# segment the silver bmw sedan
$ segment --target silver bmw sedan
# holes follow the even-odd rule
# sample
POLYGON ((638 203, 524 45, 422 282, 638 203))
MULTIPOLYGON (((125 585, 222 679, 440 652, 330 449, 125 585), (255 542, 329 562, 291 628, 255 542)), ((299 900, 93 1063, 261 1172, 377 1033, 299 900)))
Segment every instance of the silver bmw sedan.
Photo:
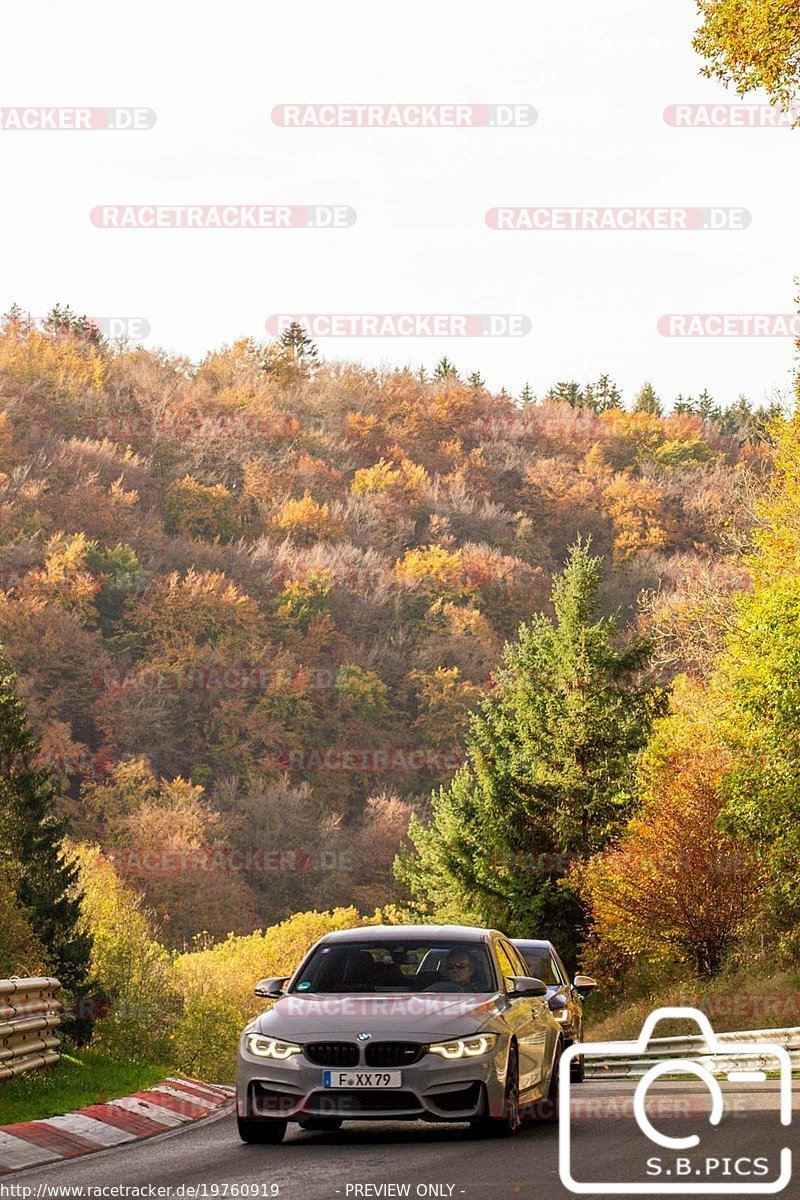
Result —
POLYGON ((245 1142, 280 1143, 290 1120, 306 1129, 335 1130, 345 1121, 417 1119, 470 1123, 477 1134, 514 1135, 524 1119, 555 1121, 558 1107, 558 1066, 563 1034, 548 1005, 546 984, 529 976, 520 952, 498 931, 462 926, 372 926, 330 933, 315 944, 290 978, 267 979, 258 984, 255 993, 275 1003, 245 1028, 238 1047, 237 1108, 239 1134, 245 1142))

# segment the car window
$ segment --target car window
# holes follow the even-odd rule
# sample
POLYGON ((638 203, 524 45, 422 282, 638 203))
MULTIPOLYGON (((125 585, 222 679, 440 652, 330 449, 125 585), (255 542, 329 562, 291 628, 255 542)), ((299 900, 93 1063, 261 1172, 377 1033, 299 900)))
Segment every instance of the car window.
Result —
POLYGON ((554 952, 553 956, 557 973, 560 977, 563 983, 567 983, 570 978, 562 960, 558 954, 554 952))
POLYGON ((510 986, 507 981, 512 977, 520 973, 518 968, 512 960, 508 952, 511 948, 507 949, 503 942, 495 942, 495 947, 500 973, 506 983, 506 987, 510 986))
POLYGON ((524 976, 528 976, 528 968, 524 958, 520 951, 512 943, 503 943, 516 967, 515 974, 524 976))
POLYGON ((550 957, 550 968, 555 981, 561 984, 565 983, 565 978, 560 968, 558 958, 552 954, 550 957))
POLYGON ((563 981, 552 956, 549 952, 537 952, 533 950, 523 951, 523 956, 527 966, 527 975, 540 979, 549 986, 561 986, 563 981))
POLYGON ((289 990, 302 995, 368 993, 404 993, 422 991, 489 993, 495 990, 489 955, 484 943, 410 938, 402 943, 364 937, 363 941, 319 945, 304 964, 289 990))

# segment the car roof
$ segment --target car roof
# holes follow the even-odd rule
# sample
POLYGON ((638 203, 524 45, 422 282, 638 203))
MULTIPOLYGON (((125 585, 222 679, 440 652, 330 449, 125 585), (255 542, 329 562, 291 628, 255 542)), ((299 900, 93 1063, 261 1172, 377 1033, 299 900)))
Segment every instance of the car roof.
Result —
POLYGON ((360 941, 376 939, 382 942, 402 942, 410 939, 423 937, 428 940, 459 941, 470 942, 485 941, 498 932, 487 928, 456 925, 400 925, 381 926, 372 925, 363 927, 332 931, 319 940, 327 944, 332 943, 360 941))
POLYGON ((516 938, 512 939, 512 944, 520 948, 545 952, 548 951, 555 951, 555 947, 551 941, 538 939, 520 939, 516 938))

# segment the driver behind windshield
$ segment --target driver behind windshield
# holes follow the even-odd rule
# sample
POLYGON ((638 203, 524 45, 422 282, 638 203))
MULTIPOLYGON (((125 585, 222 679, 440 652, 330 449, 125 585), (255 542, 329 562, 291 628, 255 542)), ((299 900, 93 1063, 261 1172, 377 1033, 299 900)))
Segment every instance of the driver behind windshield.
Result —
MULTIPOLYGON (((475 964, 469 953, 463 949, 457 948, 450 951, 444 963, 442 974, 442 982, 447 985, 447 990, 470 992, 474 989, 473 977, 475 969, 475 964)), ((429 991, 439 990, 440 984, 434 983, 424 990, 429 991)))

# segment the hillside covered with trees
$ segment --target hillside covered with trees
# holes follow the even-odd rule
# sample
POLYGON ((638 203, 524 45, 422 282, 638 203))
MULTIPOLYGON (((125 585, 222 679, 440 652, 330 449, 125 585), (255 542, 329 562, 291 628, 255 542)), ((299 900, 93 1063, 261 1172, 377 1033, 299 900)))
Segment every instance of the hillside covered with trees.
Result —
POLYGON ((38 761, 56 776, 59 815, 78 841, 100 845, 153 909, 168 943, 180 947, 198 933, 248 932, 306 907, 356 903, 365 911, 393 897, 392 864, 414 813, 426 820, 432 788, 448 783, 462 762, 468 719, 491 690, 503 647, 524 620, 553 617, 552 584, 578 537, 603 564, 598 607, 607 615, 619 610, 620 634, 656 622, 663 682, 704 646, 675 632, 689 596, 709 591, 724 597, 746 582, 737 553, 750 534, 752 499, 769 473, 768 414, 742 401, 722 412, 705 393, 665 406, 649 384, 626 404, 607 376, 590 385, 558 382, 547 397, 492 395, 475 374, 465 380, 445 358, 434 371, 377 371, 346 363, 324 363, 299 328, 267 345, 246 340, 211 353, 197 364, 156 351, 107 344, 88 320, 57 307, 45 328, 34 328, 17 308, 6 315, 0 338, 0 514, 0 640, 42 749, 38 761))

